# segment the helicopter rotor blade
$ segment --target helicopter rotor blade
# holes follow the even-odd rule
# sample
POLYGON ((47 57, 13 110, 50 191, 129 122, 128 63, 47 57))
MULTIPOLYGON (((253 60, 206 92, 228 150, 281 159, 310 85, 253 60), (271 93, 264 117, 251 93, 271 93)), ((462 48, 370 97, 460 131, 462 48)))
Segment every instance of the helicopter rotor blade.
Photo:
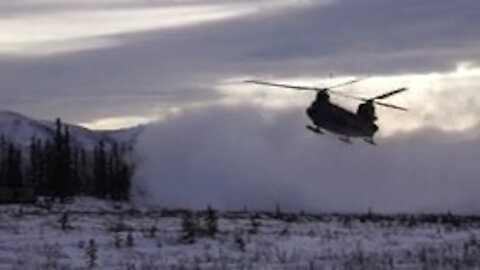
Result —
POLYGON ((400 106, 395 105, 388 103, 381 102, 374 100, 373 102, 378 105, 384 106, 385 107, 399 110, 404 111, 408 111, 408 109, 400 106))
POLYGON ((298 90, 315 91, 331 91, 331 89, 337 88, 353 84, 364 80, 368 78, 369 77, 363 77, 338 84, 327 87, 319 88, 321 87, 315 87, 301 86, 285 84, 274 83, 265 81, 257 80, 247 80, 243 82, 247 83, 251 83, 260 85, 264 85, 276 87, 280 87, 285 88, 298 90))
POLYGON ((370 77, 364 77, 362 78, 354 79, 346 82, 334 85, 327 87, 325 88, 328 89, 332 89, 345 86, 357 83, 358 82, 362 81, 369 78, 370 77))
POLYGON ((395 95, 405 91, 409 89, 405 87, 402 88, 396 89, 380 95, 375 97, 371 98, 373 100, 384 99, 393 95, 395 95))
POLYGON ((359 101, 365 101, 363 102, 370 101, 371 101, 378 105, 386 107, 403 111, 409 111, 406 108, 388 103, 378 101, 374 99, 371 99, 353 96, 341 93, 342 92, 334 92, 332 91, 331 93, 342 97, 351 99, 359 101))
POLYGON ((277 87, 292 89, 298 90, 315 91, 320 91, 327 90, 326 88, 322 88, 312 87, 301 86, 285 84, 273 83, 264 81, 256 80, 248 80, 243 82, 252 83, 254 84, 270 86, 277 87))
POLYGON ((333 91, 329 91, 329 93, 345 98, 346 98, 359 101, 367 101, 368 99, 360 97, 358 97, 342 93, 343 92, 333 91))
POLYGON ((356 83, 360 81, 369 78, 365 77, 363 78, 355 79, 350 81, 328 87, 323 88, 302 86, 274 83, 265 81, 255 80, 247 80, 243 82, 269 86, 285 88, 306 91, 327 91, 332 94, 342 97, 351 99, 359 101, 371 101, 378 105, 386 107, 403 111, 408 111, 406 108, 388 103, 377 101, 379 99, 384 99, 393 95, 396 95, 409 89, 407 88, 402 88, 396 89, 372 98, 365 98, 353 96, 337 91, 330 90, 331 89, 348 85, 356 83))

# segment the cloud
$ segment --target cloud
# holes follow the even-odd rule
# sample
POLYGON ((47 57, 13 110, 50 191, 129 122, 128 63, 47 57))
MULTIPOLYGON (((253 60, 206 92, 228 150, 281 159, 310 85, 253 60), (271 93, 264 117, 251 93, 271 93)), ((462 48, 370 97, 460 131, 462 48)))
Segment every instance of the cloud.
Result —
POLYGON ((121 41, 115 39, 111 36, 155 29, 176 27, 220 20, 239 15, 247 11, 239 9, 233 11, 223 7, 209 6, 211 7, 154 8, 134 10, 119 10, 48 13, 43 15, 23 16, 19 18, 11 18, 0 20, 0 25, 5 28, 6 32, 0 40, 0 52, 8 54, 26 55, 31 54, 51 54, 70 51, 91 49, 112 46, 121 41))
MULTIPOLYGON (((102 14, 101 21, 108 23, 108 18, 117 18, 111 26, 116 32, 104 32, 104 26, 84 27, 82 31, 67 33, 73 35, 83 35, 82 40, 54 42, 42 48, 55 51, 64 48, 73 48, 58 54, 51 54, 33 57, 0 56, 1 107, 47 118, 61 116, 71 122, 91 122, 97 119, 121 116, 143 116, 149 118, 158 111, 181 107, 187 108, 198 103, 214 103, 233 96, 224 91, 218 91, 224 81, 233 78, 268 78, 281 79, 324 78, 330 73, 343 77, 371 75, 396 79, 400 74, 419 75, 450 72, 461 62, 467 61, 478 64, 480 52, 477 45, 480 41, 472 26, 478 24, 478 18, 473 12, 478 9, 477 1, 404 1, 400 2, 375 0, 322 2, 314 1, 245 1, 220 5, 225 1, 147 1, 109 1, 101 4, 91 0, 82 5, 74 1, 52 1, 39 11, 33 10, 34 0, 16 4, 10 1, 10 8, 1 9, 9 15, 4 18, 22 21, 23 16, 48 16, 51 12, 59 14, 102 14), (224 7, 231 12, 238 5, 255 11, 248 14, 210 23, 200 23, 165 29, 141 29, 126 23, 129 14, 140 16, 167 8, 193 8, 224 7), (86 51, 79 47, 92 46, 86 51)), ((476 83, 463 85, 458 79, 454 85, 444 81, 440 83, 442 89, 477 87, 476 83)), ((425 92, 426 85, 418 85, 416 81, 403 80, 401 86, 410 86, 415 92, 425 92)), ((414 102, 413 105, 427 103, 436 108, 443 108, 434 97, 422 96, 423 100, 414 102)), ((161 23, 151 16, 145 16, 146 25, 161 23)), ((369 85, 369 89, 384 89, 385 81, 377 86, 369 85)), ((68 21, 59 20, 56 26, 69 25, 68 21)), ((54 31, 45 30, 43 34, 56 36, 54 31)), ((80 26, 88 24, 87 20, 81 20, 80 26)), ((392 82, 388 89, 398 85, 392 82)))
POLYGON ((435 212, 478 213, 480 204, 477 159, 480 142, 477 128, 456 136, 431 128, 392 137, 378 138, 379 147, 373 147, 361 141, 355 141, 353 145, 344 144, 331 135, 319 136, 304 129, 306 120, 301 110, 284 110, 277 112, 256 106, 229 106, 206 107, 178 114, 148 129, 140 138, 137 149, 139 161, 135 181, 136 194, 141 202, 173 207, 187 207, 202 208, 209 204, 222 209, 273 209, 277 203, 284 209, 292 210, 357 212, 366 211, 371 207, 374 211, 387 212, 435 212))
POLYGON ((259 12, 259 8, 264 7, 278 8, 289 4, 289 1, 267 1, 262 4, 254 4, 248 1, 242 1, 235 3, 222 3, 218 1, 194 2, 177 3, 168 1, 158 2, 154 1, 149 4, 145 2, 132 0, 128 1, 108 1, 100 3, 89 1, 78 3, 68 1, 64 3, 57 1, 43 1, 51 8, 35 9, 37 3, 23 0, 18 3, 3 3, 4 9, 17 11, 0 19, 0 27, 4 28, 4 34, 0 39, 0 52, 7 55, 26 56, 44 55, 95 49, 120 45, 123 41, 122 35, 141 32, 190 26, 199 24, 226 20, 259 12), (25 12, 19 12, 24 8, 25 12))
POLYGON ((152 121, 154 119, 150 119, 143 117, 139 117, 131 116, 121 117, 117 116, 112 118, 105 118, 99 119, 95 121, 87 123, 81 123, 80 125, 84 126, 90 129, 101 130, 112 130, 119 129, 126 126, 147 124, 147 123, 152 121))

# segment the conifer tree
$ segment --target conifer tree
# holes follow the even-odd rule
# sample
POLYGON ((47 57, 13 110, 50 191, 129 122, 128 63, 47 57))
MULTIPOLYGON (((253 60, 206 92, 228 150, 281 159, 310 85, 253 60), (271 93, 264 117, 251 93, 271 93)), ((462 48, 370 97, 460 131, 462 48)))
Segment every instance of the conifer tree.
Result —
POLYGON ((23 183, 22 172, 22 155, 21 150, 17 149, 14 144, 10 142, 8 145, 6 167, 6 172, 7 184, 9 188, 16 188, 21 187, 23 183))
POLYGON ((107 157, 105 149, 104 142, 100 141, 98 146, 95 148, 94 153, 93 174, 94 183, 95 187, 95 193, 97 197, 103 198, 107 198, 107 189, 106 185, 107 177, 107 157))
POLYGON ((215 210, 214 211, 210 205, 208 205, 206 213, 206 232, 208 236, 213 237, 218 233, 218 218, 217 213, 215 210))
POLYGON ((108 198, 116 200, 129 200, 130 181, 134 167, 124 160, 126 152, 130 150, 124 145, 106 145, 104 141, 100 141, 93 151, 89 151, 81 147, 73 147, 71 135, 68 128, 62 124, 61 120, 57 119, 55 123, 55 131, 50 139, 31 138, 29 147, 24 155, 20 148, 1 135, 0 140, 0 188, 11 189, 16 189, 24 187, 34 191, 37 196, 45 196, 63 201, 69 197, 79 194, 108 198))
POLYGON ((193 213, 189 210, 186 210, 182 217, 181 230, 181 239, 185 242, 191 244, 195 242, 196 233, 197 229, 197 223, 196 218, 193 213))
POLYGON ((6 154, 7 152, 6 141, 4 136, 3 133, 0 139, 0 183, 1 187, 7 187, 6 174, 6 166, 7 168, 6 161, 6 154))
POLYGON ((96 243, 94 239, 90 239, 87 247, 86 248, 85 253, 87 261, 87 267, 90 269, 92 269, 96 267, 98 258, 98 248, 96 243))
POLYGON ((72 195, 71 188, 72 184, 71 183, 70 140, 69 131, 65 127, 65 131, 64 131, 61 120, 57 118, 56 123, 56 130, 54 139, 53 144, 53 160, 50 162, 53 162, 52 166, 53 172, 52 171, 53 180, 52 178, 53 186, 53 195, 63 201, 68 197, 72 195))

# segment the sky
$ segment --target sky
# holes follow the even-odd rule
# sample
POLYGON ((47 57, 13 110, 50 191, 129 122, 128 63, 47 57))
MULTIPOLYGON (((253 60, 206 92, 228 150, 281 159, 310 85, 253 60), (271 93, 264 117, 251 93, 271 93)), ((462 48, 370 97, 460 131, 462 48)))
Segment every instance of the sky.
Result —
MULTIPOLYGON (((260 1, 176 0, 107 0, 103 1, 43 0, 6 0, 0 2, 0 109, 15 111, 41 119, 61 118, 67 121, 98 129, 118 128, 154 121, 154 126, 141 141, 139 159, 143 161, 139 174, 144 189, 164 185, 152 180, 157 177, 185 179, 184 188, 198 173, 205 178, 228 178, 235 182, 244 162, 252 173, 247 179, 282 178, 285 183, 277 186, 282 198, 289 198, 285 204, 298 208, 325 209, 316 205, 315 196, 326 196, 319 204, 333 206, 328 209, 345 210, 382 206, 385 211, 444 210, 453 205, 462 211, 475 202, 473 196, 462 196, 462 191, 473 192, 475 185, 471 179, 480 172, 468 166, 480 153, 464 151, 475 144, 480 120, 480 37, 478 33, 480 3, 475 0, 450 1, 446 0, 404 1, 382 0, 266 0, 260 1), (314 94, 249 85, 241 81, 252 78, 320 87, 365 76, 370 78, 341 91, 363 97, 370 97, 392 89, 408 86, 409 92, 390 98, 389 102, 410 108, 406 113, 378 108, 380 131, 377 139, 384 144, 375 151, 356 144, 347 150, 331 136, 321 139, 305 133, 304 125, 309 123, 303 112, 314 94), (303 194, 307 190, 327 188, 342 198, 353 194, 345 188, 353 185, 347 180, 363 172, 369 175, 379 170, 374 161, 381 164, 380 173, 369 181, 357 183, 369 195, 376 188, 398 199, 419 186, 398 183, 400 178, 425 179, 445 179, 438 196, 390 205, 378 200, 355 197, 344 204, 321 193, 303 194), (313 173, 303 175, 306 180, 293 188, 290 181, 306 170, 312 172, 314 164, 303 160, 315 160, 314 148, 317 152, 319 164, 330 164, 326 173, 333 182, 318 181, 313 173), (241 138, 252 136, 240 150, 236 145, 238 137, 231 135, 222 149, 209 138, 219 136, 203 128, 203 123, 222 134, 236 131, 241 138), (218 156, 208 152, 194 152, 182 147, 179 134, 196 134, 184 140, 196 141, 205 149, 217 149, 218 156), (257 155, 266 159, 282 156, 299 157, 277 172, 274 167, 285 160, 264 161, 263 171, 255 167, 257 155), (241 155, 228 163, 222 177, 217 176, 216 168, 202 162, 205 153, 213 164, 234 156, 241 155), (164 144, 178 146, 170 151, 195 155, 192 159, 176 161, 162 151, 164 144), (169 169, 159 172, 158 160, 183 166, 184 172, 169 169), (298 190, 298 196, 313 197, 300 203, 281 191, 298 190), (429 163, 425 168, 412 162, 411 155, 429 163), (458 160, 438 159, 438 155, 451 152, 458 160), (397 164, 404 162, 407 174, 398 173, 397 164), (388 177, 391 181, 381 187, 374 181, 388 177), (271 141, 284 141, 285 147, 270 145, 271 141), (158 144, 160 149, 150 149, 147 144, 158 144), (424 145, 426 150, 420 154, 415 151, 424 145), (404 191, 393 194, 386 192, 393 189, 404 191)), ((335 97, 335 102, 354 110, 358 103, 335 97)), ((233 203, 217 198, 218 205, 239 207, 245 195, 233 203)), ((422 182, 421 195, 439 182, 422 182)), ((240 194, 250 194, 252 181, 246 181, 240 194)), ((266 207, 279 198, 275 196, 257 204, 266 207)), ((204 204, 209 202, 189 200, 186 204, 204 204)), ((166 190, 172 196, 178 193, 166 190)))

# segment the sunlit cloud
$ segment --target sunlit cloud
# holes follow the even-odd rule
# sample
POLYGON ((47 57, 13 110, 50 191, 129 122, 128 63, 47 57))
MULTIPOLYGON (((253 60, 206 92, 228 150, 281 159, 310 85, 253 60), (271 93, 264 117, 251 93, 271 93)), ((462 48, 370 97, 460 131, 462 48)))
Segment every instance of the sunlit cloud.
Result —
POLYGON ((93 121, 79 124, 90 129, 99 130, 109 130, 125 128, 131 127, 139 125, 148 123, 156 119, 153 119, 141 116, 126 116, 122 117, 116 117, 97 119, 93 121))
POLYGON ((118 45, 120 43, 114 39, 100 38, 90 38, 87 40, 83 39, 75 40, 69 40, 52 42, 14 43, 4 43, 0 44, 0 54, 12 56, 37 56, 71 52, 78 51, 83 51, 110 47, 118 45))
POLYGON ((53 45, 51 52, 57 51, 57 47, 67 47, 72 49, 92 47, 91 43, 84 40, 91 40, 97 44, 102 37, 156 29, 176 27, 207 22, 224 19, 246 13, 248 9, 231 10, 220 6, 211 7, 192 7, 125 10, 77 12, 60 12, 42 15, 37 15, 14 18, 0 19, 0 25, 3 33, 0 39, 0 48, 4 53, 9 51, 31 53, 37 50, 41 52, 49 52, 45 48, 53 45), (77 48, 70 46, 77 42, 79 43, 77 48))
MULTIPOLYGON (((159 30, 168 28, 181 27, 219 21, 261 12, 265 12, 287 6, 306 4, 310 1, 302 1, 296 4, 292 1, 282 0, 284 1, 268 1, 255 4, 250 2, 228 3, 213 2, 209 4, 180 3, 160 4, 154 2, 149 6, 137 1, 112 1, 105 3, 106 7, 100 8, 95 4, 97 8, 81 9, 72 2, 62 3, 66 8, 60 9, 62 2, 53 2, 55 8, 41 12, 30 11, 0 18, 0 28, 2 32, 0 39, 0 54, 29 55, 40 55, 81 50, 85 50, 117 45, 121 42, 119 35, 135 33, 144 31, 159 30)), ((33 2, 23 1, 23 6, 36 6, 33 2)), ((93 2, 86 2, 84 6, 93 5, 93 2)), ((52 1, 45 1, 51 4, 52 1)))

